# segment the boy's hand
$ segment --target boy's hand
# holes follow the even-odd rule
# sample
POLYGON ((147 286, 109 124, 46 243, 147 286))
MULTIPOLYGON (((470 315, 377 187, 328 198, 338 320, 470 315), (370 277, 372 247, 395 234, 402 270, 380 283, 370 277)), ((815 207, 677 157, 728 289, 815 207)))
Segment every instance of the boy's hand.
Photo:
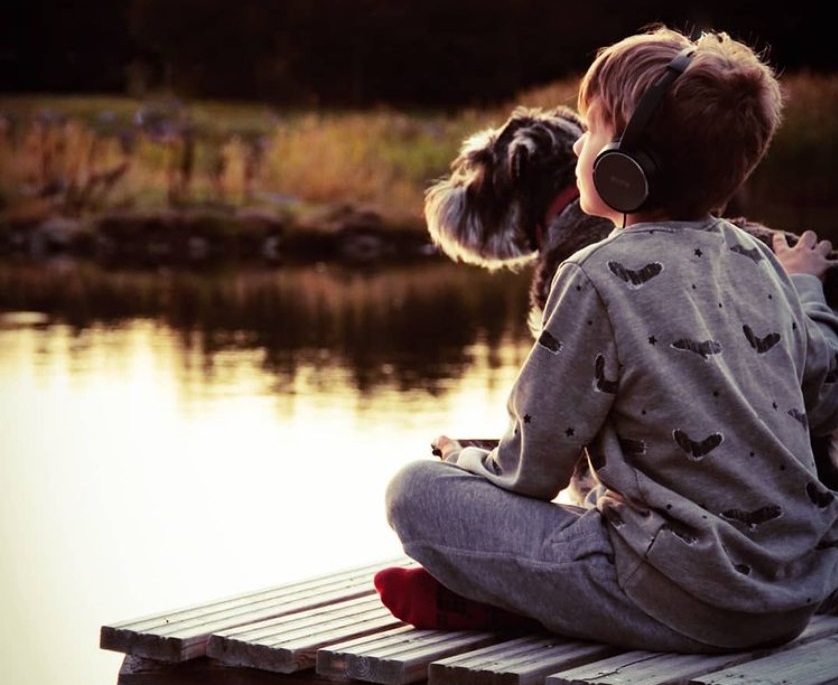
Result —
POLYGON ((829 240, 818 240, 817 236, 814 231, 808 230, 801 235, 799 240, 793 247, 789 245, 785 234, 778 232, 773 235, 773 250, 788 274, 800 273, 813 275, 823 280, 827 271, 838 262, 832 254, 832 246, 829 240))
POLYGON ((446 461, 449 455, 462 449, 462 447, 458 441, 448 438, 447 436, 441 435, 432 442, 432 453, 436 456, 440 457, 443 461, 446 461))

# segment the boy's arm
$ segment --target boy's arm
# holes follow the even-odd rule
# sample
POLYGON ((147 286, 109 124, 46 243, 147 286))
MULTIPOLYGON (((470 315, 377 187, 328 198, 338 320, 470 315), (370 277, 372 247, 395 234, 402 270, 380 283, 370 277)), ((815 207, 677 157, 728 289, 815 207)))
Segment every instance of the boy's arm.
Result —
POLYGON ((813 437, 821 437, 838 431, 838 313, 826 304, 818 281, 810 276, 793 275, 792 278, 807 317, 807 341, 806 364, 802 381, 802 386, 809 428, 813 437))
POLYGON ((789 247, 785 234, 778 233, 773 236, 773 249, 779 261, 791 278, 807 316, 815 324, 810 328, 807 370, 803 383, 810 429, 814 438, 820 438, 838 430, 838 314, 826 301, 823 285, 827 272, 838 264, 830 240, 819 240, 813 231, 807 229, 793 247, 789 247))
POLYGON ((542 330, 521 369, 508 399, 508 428, 496 448, 490 451, 474 447, 442 451, 446 460, 483 477, 501 487, 535 498, 551 500, 569 484, 583 447, 591 441, 601 427, 615 397, 604 378, 613 379, 617 375, 616 348, 608 314, 596 291, 580 268, 573 263, 567 263, 559 269, 546 306, 542 330))
POLYGON ((790 273, 790 277, 799 296, 805 312, 819 327, 824 335, 831 341, 838 353, 838 312, 830 307, 825 298, 822 280, 813 275, 802 273, 790 273))

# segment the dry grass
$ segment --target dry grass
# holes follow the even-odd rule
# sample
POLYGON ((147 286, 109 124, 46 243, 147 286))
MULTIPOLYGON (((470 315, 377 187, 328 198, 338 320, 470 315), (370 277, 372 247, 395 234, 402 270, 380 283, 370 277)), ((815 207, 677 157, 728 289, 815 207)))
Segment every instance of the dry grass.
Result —
MULTIPOLYGON (((113 208, 152 209, 156 207, 210 206, 222 209, 258 205, 283 213, 311 205, 348 203, 373 209, 397 220, 420 219, 424 190, 433 179, 445 173, 464 138, 478 129, 500 124, 516 104, 548 108, 560 104, 574 106, 578 79, 569 79, 521 93, 515 102, 480 111, 409 114, 391 111, 315 113, 309 112, 275 112, 264 106, 207 102, 181 106, 171 102, 140 103, 129 98, 31 97, 0 98, 0 206, 6 221, 55 215, 88 216, 113 208), (140 111, 157 116, 164 128, 138 127, 136 117, 140 111)), ((752 194, 781 203, 833 207, 838 145, 838 77, 801 73, 783 77, 788 102, 786 119, 769 156, 752 179, 752 194)))

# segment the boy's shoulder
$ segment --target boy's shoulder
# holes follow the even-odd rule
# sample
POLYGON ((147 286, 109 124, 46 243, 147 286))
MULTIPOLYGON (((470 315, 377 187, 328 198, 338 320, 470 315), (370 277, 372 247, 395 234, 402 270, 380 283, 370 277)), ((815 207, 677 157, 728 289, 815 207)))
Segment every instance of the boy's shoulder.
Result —
POLYGON ((637 224, 627 229, 616 229, 603 239, 579 250, 568 261, 588 272, 591 266, 616 262, 636 267, 654 261, 670 264, 681 256, 683 262, 692 261, 696 254, 719 254, 718 247, 724 247, 726 252, 745 256, 757 261, 772 251, 766 244, 724 218, 712 217, 702 221, 678 221, 637 224))
POLYGON ((643 254, 655 249, 659 243, 662 247, 676 241, 687 240, 687 231, 698 231, 719 233, 719 228, 714 220, 697 222, 662 222, 637 224, 629 228, 616 228, 604 238, 582 248, 575 253, 570 260, 579 264, 598 258, 611 257, 616 254, 643 254))
POLYGON ((747 244, 760 244, 770 250, 765 242, 747 230, 725 218, 710 217, 706 219, 694 221, 670 221, 636 224, 628 228, 616 228, 604 238, 579 250, 573 257, 582 259, 590 256, 603 249, 644 250, 658 241, 669 245, 674 241, 690 241, 703 234, 712 240, 721 238, 726 242, 743 242, 747 244))

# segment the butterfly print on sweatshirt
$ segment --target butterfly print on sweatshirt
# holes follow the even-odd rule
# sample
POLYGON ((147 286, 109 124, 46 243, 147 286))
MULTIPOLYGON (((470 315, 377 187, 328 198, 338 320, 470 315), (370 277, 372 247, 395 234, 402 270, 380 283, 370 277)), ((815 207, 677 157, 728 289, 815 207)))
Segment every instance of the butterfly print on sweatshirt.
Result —
POLYGON ((731 247, 730 250, 735 253, 742 255, 750 259, 755 263, 759 262, 763 258, 759 249, 755 247, 751 248, 747 248, 738 244, 731 247))
POLYGON ((617 390, 617 381, 608 379, 605 376, 605 360, 603 355, 597 355, 595 362, 595 386, 598 391, 610 394, 615 394, 617 390))
POLYGON ((619 443, 625 455, 639 456, 646 453, 646 444, 644 441, 635 439, 620 437, 619 439, 619 443))
POLYGON ((621 263, 616 261, 609 261, 607 265, 610 271, 632 288, 639 288, 663 271, 663 265, 658 262, 649 263, 637 270, 633 270, 626 267, 621 263))
POLYGON ((813 504, 814 504, 819 508, 826 508, 831 504, 834 498, 833 493, 828 490, 822 490, 816 482, 809 482, 806 486, 806 492, 813 504))
POLYGON ((722 433, 712 433, 702 440, 698 441, 692 440, 685 431, 676 428, 673 432, 673 437, 675 441, 688 456, 693 460, 700 460, 721 444, 724 440, 722 433))
POLYGON ((562 343, 557 339, 547 330, 543 330, 538 340, 539 344, 554 354, 558 354, 562 348, 562 343))
POLYGON ((767 505, 751 511, 746 511, 735 508, 721 512, 721 517, 730 521, 745 524, 749 529, 753 529, 762 524, 779 517, 783 511, 776 505, 767 505))
POLYGON ((602 509, 602 514, 609 523, 616 528, 619 528, 625 524, 624 520, 617 509, 609 506, 602 509))
POLYGON ((667 530, 679 538, 685 543, 689 545, 693 545, 697 542, 698 538, 692 529, 681 523, 674 521, 669 521, 663 526, 663 530, 667 530))
POLYGON ((808 422, 806 414, 794 408, 787 410, 787 414, 793 418, 801 424, 804 428, 808 428, 808 422))
POLYGON ((757 336, 749 326, 746 323, 743 327, 743 331, 750 345, 757 353, 762 354, 766 352, 776 345, 780 340, 780 334, 776 332, 770 333, 761 338, 757 336))
POLYGON ((706 361, 710 355, 720 354, 722 350, 721 343, 713 340, 698 341, 685 338, 674 341, 671 346, 676 349, 692 352, 698 354, 706 361))

